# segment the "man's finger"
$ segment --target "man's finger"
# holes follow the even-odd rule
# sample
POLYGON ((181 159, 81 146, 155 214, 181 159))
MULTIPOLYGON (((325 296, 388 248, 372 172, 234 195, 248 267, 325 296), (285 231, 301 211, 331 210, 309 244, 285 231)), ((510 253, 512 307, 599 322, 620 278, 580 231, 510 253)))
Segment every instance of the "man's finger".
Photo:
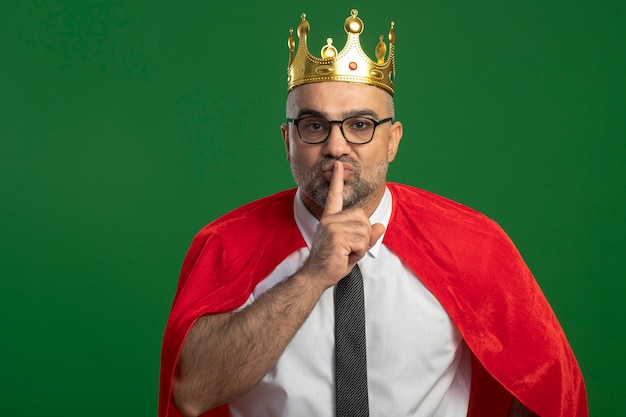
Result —
POLYGON ((381 223, 377 223, 371 226, 371 233, 369 245, 370 248, 374 246, 384 233, 385 229, 384 224, 383 226, 381 223))
POLYGON ((343 164, 339 161, 335 161, 330 181, 329 189, 325 206, 323 216, 324 216, 341 212, 343 208, 343 191, 344 181, 343 164))

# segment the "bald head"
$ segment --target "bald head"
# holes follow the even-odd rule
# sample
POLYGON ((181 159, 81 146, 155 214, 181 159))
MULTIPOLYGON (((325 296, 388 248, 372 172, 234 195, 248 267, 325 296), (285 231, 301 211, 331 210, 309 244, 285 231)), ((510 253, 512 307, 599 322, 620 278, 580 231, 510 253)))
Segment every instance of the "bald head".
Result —
MULTIPOLYGON (((355 94, 361 94, 365 97, 372 97, 376 102, 376 107, 384 109, 384 114, 377 115, 380 118, 390 117, 395 118, 395 110, 393 97, 386 91, 378 87, 368 85, 334 81, 334 82, 315 83, 302 85, 295 88, 289 91, 286 102, 286 116, 289 118, 298 118, 304 107, 307 107, 306 103, 310 101, 307 96, 311 94, 317 84, 325 84, 333 87, 332 90, 339 92, 347 88, 355 91, 355 94)), ((363 106, 369 106, 365 102, 363 106)))

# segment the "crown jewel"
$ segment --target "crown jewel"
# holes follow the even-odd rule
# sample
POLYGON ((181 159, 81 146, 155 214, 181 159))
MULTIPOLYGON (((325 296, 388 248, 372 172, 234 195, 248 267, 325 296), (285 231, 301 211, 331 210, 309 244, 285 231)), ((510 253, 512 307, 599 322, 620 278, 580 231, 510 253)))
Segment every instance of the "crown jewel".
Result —
POLYGON ((395 32, 394 28, 395 24, 392 20, 389 35, 389 53, 386 62, 387 47, 381 34, 375 53, 376 62, 372 61, 363 50, 360 44, 360 35, 363 31, 364 26, 356 9, 352 9, 351 16, 346 19, 344 26, 347 35, 347 41, 343 49, 339 53, 335 47, 331 38, 327 38, 327 44, 321 48, 321 58, 312 55, 308 50, 307 37, 310 30, 310 26, 305 13, 300 16, 302 20, 297 28, 298 42, 298 47, 296 52, 296 44, 292 28, 288 40, 290 55, 288 69, 288 90, 303 84, 327 81, 343 81, 368 84, 383 88, 393 96, 394 90, 395 67, 394 56, 395 32))

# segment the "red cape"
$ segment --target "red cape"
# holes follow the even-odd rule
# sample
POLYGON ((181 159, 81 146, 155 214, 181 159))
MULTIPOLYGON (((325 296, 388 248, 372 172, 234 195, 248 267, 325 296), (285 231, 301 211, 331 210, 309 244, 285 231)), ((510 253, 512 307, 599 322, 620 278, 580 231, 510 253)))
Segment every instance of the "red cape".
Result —
MULTIPOLYGON (((393 211, 383 241, 415 274, 438 299, 452 319, 472 352, 472 378, 468 417, 507 417, 513 396, 542 417, 588 417, 585 387, 577 361, 549 304, 512 242, 496 223, 477 212, 445 198, 409 186, 388 183, 393 199, 393 211)), ((187 332, 200 316, 234 310, 244 303, 257 284, 291 253, 305 246, 294 219, 293 210, 294 190, 288 190, 243 206, 210 223, 196 235, 185 258, 163 342, 159 404, 159 417, 181 416, 171 400, 171 384, 178 355, 187 332)), ((224 406, 204 414, 212 417, 229 416, 228 407, 224 406)))

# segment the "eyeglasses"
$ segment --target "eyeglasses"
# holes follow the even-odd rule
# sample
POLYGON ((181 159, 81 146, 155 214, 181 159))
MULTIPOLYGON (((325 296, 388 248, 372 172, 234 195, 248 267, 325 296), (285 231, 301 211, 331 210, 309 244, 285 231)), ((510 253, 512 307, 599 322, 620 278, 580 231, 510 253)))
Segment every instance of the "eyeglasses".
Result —
POLYGON ((287 121, 293 123, 296 127, 298 131, 300 139, 307 144, 318 144, 326 141, 329 137, 331 132, 332 124, 336 123, 339 124, 341 132, 346 141, 352 144, 366 144, 372 141, 377 126, 384 123, 392 121, 394 118, 388 118, 381 120, 377 120, 367 117, 349 117, 342 120, 328 120, 319 116, 308 116, 303 118, 295 119, 288 118, 287 121))

